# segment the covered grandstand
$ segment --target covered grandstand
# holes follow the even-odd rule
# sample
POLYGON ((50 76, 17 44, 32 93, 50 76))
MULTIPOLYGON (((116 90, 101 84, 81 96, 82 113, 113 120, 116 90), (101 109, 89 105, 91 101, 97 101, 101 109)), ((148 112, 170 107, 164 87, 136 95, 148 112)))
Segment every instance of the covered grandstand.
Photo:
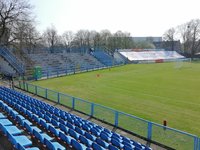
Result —
POLYGON ((118 50, 118 52, 130 61, 135 62, 156 62, 173 61, 179 59, 184 59, 186 58, 175 51, 167 51, 163 49, 138 49, 120 49, 122 50, 118 50))

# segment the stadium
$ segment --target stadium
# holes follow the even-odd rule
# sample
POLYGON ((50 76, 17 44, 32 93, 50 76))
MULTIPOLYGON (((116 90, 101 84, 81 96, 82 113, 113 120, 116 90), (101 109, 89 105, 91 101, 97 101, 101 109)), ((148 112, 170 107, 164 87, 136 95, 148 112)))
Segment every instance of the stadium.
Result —
POLYGON ((1 0, 0 5, 0 127, 0 150, 176 150, 200 150, 200 96, 199 92, 200 86, 200 56, 200 19, 192 20, 175 28, 171 28, 162 36, 153 36, 133 37, 130 32, 117 31, 113 33, 106 29, 101 31, 89 30, 79 30, 75 33, 67 31, 61 35, 53 25, 42 32, 36 29, 36 22, 32 13, 32 8, 28 0, 1 0))
MULTIPOLYGON (((21 149, 20 141, 16 142, 15 138, 25 136, 20 134, 12 137, 12 132, 10 128, 16 128, 17 131, 23 128, 27 134, 34 137, 31 145, 24 145, 24 148, 44 145, 49 148, 53 146, 58 149, 63 147, 79 149, 86 149, 88 146, 94 149, 186 149, 194 149, 199 139, 194 134, 199 132, 199 122, 194 122, 190 120, 199 120, 198 107, 198 86, 194 86, 198 79, 199 68, 199 64, 194 62, 175 51, 168 51, 161 49, 123 49, 115 51, 112 56, 105 50, 97 48, 88 53, 56 53, 52 54, 46 53, 28 54, 35 66, 31 77, 28 69, 28 76, 22 76, 14 81, 7 80, 7 86, 14 87, 15 90, 1 86, 1 129, 3 133, 17 149, 21 149), (185 76, 190 76, 196 80, 192 81, 185 76), (189 102, 184 99, 190 99, 189 102), (196 106, 192 106, 195 102, 196 106), (45 136, 49 137, 42 139, 45 136)), ((12 73, 18 71, 14 64, 10 63, 8 56, 12 57, 12 61, 16 61, 15 64, 19 63, 14 55, 6 48, 1 48, 2 62, 7 63, 7 72, 12 73)), ((4 78, 9 77, 8 73, 4 78)), ((18 67, 23 65, 17 64, 18 67)))

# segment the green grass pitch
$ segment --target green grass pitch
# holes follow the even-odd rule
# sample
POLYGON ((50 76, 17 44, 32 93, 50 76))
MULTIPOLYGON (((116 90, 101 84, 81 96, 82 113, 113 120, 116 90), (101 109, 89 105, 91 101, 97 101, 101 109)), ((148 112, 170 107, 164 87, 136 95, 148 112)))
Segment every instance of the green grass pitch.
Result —
POLYGON ((200 135, 200 64, 196 63, 183 63, 181 67, 175 63, 164 63, 160 64, 134 64, 108 69, 73 75, 33 82, 33 84, 71 95, 96 103, 110 107, 154 122, 162 124, 163 120, 167 120, 168 126, 188 132, 198 135, 200 135))

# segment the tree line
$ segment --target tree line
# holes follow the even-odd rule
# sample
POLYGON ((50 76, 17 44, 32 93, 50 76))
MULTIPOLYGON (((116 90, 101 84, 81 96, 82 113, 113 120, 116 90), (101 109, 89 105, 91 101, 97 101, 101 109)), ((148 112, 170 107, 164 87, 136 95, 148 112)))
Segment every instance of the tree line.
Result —
MULTIPOLYGON (((32 53, 38 49, 46 49, 53 53, 58 49, 64 49, 67 51, 71 51, 75 48, 88 47, 103 47, 113 51, 116 49, 141 48, 154 48, 154 46, 151 42, 147 41, 139 42, 135 42, 132 38, 129 32, 116 31, 118 32, 112 33, 106 29, 99 32, 92 30, 80 30, 75 33, 71 31, 67 31, 60 35, 58 33, 55 26, 52 25, 46 29, 42 34, 36 28, 36 20, 34 15, 32 11, 33 7, 28 0, 0 0, 0 45, 12 47, 18 50, 23 50, 28 53, 32 53)), ((182 46, 184 51, 193 54, 200 49, 200 20, 196 19, 183 24, 176 27, 171 28, 164 33, 163 38, 166 41, 173 41, 181 39, 182 46)))

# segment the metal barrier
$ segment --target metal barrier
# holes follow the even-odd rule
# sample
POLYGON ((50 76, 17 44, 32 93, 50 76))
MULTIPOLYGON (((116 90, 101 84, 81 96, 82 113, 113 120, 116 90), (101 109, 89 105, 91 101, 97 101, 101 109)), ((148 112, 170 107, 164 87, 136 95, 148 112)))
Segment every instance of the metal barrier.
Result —
POLYGON ((18 59, 5 47, 0 47, 0 55, 4 57, 9 63, 10 64, 16 69, 19 74, 23 74, 25 71, 23 64, 18 61, 20 60, 16 60, 18 59))
MULTIPOLYGON (((125 64, 120 63, 122 64, 117 64, 110 66, 92 66, 94 67, 88 66, 81 67, 78 69, 75 68, 77 67, 71 68, 62 69, 60 68, 61 69, 52 70, 46 69, 48 70, 43 70, 41 77, 42 79, 46 79, 55 77, 59 77, 61 76, 75 74, 83 72, 86 72, 98 70, 109 68, 120 66, 125 64)), ((41 79, 39 77, 38 79, 36 75, 35 80, 41 79)))
POLYGON ((155 123, 146 120, 135 116, 118 111, 98 104, 92 103, 88 101, 68 95, 34 85, 25 82, 19 81, 15 86, 19 88, 47 99, 66 106, 73 109, 84 113, 90 116, 111 124, 115 126, 115 127, 119 127, 126 130, 145 138, 145 139, 159 143, 175 149, 188 150, 200 150, 200 139, 195 135, 190 134, 185 132, 168 127, 155 123))

